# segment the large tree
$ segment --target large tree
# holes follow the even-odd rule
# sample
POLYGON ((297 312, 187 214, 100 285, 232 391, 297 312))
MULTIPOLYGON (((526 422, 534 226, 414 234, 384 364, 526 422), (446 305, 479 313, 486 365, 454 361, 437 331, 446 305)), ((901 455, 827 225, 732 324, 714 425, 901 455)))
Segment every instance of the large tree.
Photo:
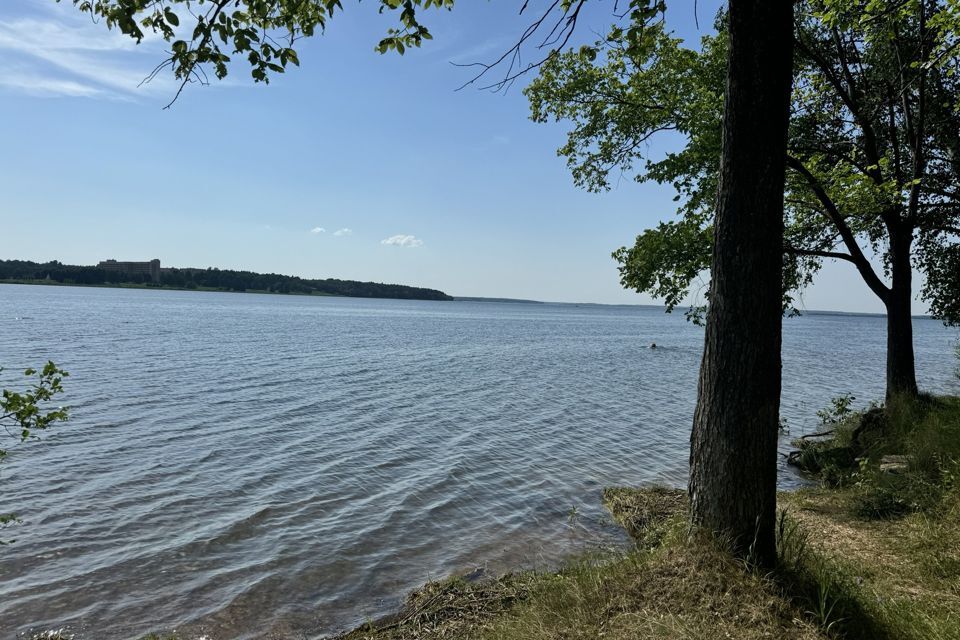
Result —
MULTIPOLYGON (((729 0, 728 49, 722 149, 719 158, 719 196, 714 228, 711 298, 691 452, 692 521, 731 537, 737 550, 767 565, 774 561, 775 453, 780 384, 780 332, 781 248, 783 241, 783 187, 792 58, 792 0, 729 0)), ((106 23, 139 40, 146 30, 154 30, 171 43, 170 57, 158 67, 158 72, 169 66, 182 82, 204 78, 203 68, 210 66, 218 78, 228 73, 231 54, 245 55, 256 81, 299 61, 294 46, 297 38, 321 31, 341 5, 340 0, 126 0, 72 0, 82 10, 106 19, 106 23), (192 24, 180 25, 186 16, 192 24)), ((565 48, 585 0, 547 0, 543 11, 521 35, 516 45, 497 60, 507 65, 501 86, 565 48), (546 53, 531 63, 519 64, 520 47, 542 28, 539 48, 546 53)), ((377 45, 381 52, 419 45, 430 33, 418 22, 418 8, 450 8, 455 0, 379 0, 380 11, 398 11, 401 24, 377 45)), ((622 15, 631 22, 622 33, 628 48, 642 42, 653 17, 664 9, 664 0, 631 0, 622 15)), ((491 68, 481 64, 481 74, 491 68)))
POLYGON ((776 445, 780 395, 781 304, 784 171, 792 71, 793 0, 729 0, 727 67, 719 177, 711 265, 710 301, 691 443, 689 490, 693 523, 729 536, 737 552, 767 566, 775 563, 776 445))
MULTIPOLYGON (((960 251, 956 242, 960 218, 960 192, 955 189, 960 163, 960 130, 957 107, 960 96, 954 50, 931 16, 946 17, 943 2, 855 2, 851 0, 802 2, 796 23, 797 61, 787 162, 784 259, 784 306, 790 309, 792 292, 810 282, 826 257, 851 262, 888 310, 887 394, 917 394, 911 325, 912 268, 920 268, 927 279, 921 293, 934 313, 948 322, 960 321, 960 251), (884 273, 878 273, 869 257, 872 253, 881 259, 884 273)), ((704 38, 698 51, 687 49, 661 30, 649 33, 646 47, 630 49, 618 45, 618 29, 594 47, 553 58, 528 90, 535 119, 569 119, 575 124, 561 153, 567 156, 577 183, 595 190, 607 188, 611 172, 638 169, 635 177, 673 183, 679 192, 681 219, 642 233, 633 246, 615 252, 624 286, 663 297, 670 309, 681 301, 709 262, 714 201, 719 176, 714 161, 721 149, 724 35, 704 38), (644 158, 643 141, 663 129, 686 135, 685 147, 660 159, 644 158)))

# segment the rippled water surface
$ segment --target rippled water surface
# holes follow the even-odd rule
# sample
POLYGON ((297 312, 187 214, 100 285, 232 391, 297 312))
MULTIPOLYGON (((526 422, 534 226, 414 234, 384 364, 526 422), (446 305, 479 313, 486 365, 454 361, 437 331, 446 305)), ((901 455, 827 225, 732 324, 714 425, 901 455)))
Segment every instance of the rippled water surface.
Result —
MULTIPOLYGON (((72 407, 71 421, 39 441, 15 447, 0 478, 0 512, 17 510, 24 524, 3 532, 19 541, 0 549, 0 640, 33 629, 69 626, 81 639, 118 640, 169 629, 213 638, 318 637, 389 610, 415 584, 456 571, 549 565, 573 550, 616 541, 616 533, 603 525, 598 493, 605 484, 684 483, 702 330, 654 308, 454 302, 429 302, 0 285, 0 383, 12 387, 17 370, 52 359, 70 371, 64 400, 72 407)), ((882 396, 885 334, 883 318, 811 314, 785 322, 783 410, 796 435, 814 426, 813 412, 842 391, 866 400, 882 396)), ((957 335, 933 320, 915 321, 919 381, 928 391, 955 391, 951 342, 957 335)), ((782 484, 797 482, 783 469, 782 484)))

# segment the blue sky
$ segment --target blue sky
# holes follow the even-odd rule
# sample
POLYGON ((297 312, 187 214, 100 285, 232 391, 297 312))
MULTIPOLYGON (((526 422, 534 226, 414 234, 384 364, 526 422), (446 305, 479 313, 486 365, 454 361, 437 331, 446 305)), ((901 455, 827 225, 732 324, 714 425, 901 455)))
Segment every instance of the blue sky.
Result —
MULTIPOLYGON (((576 188, 555 149, 564 142, 564 126, 532 124, 519 84, 506 94, 455 89, 471 76, 449 63, 489 60, 508 47, 529 19, 517 16, 520 0, 463 0, 454 11, 424 15, 436 39, 404 56, 375 54, 373 47, 393 21, 376 13, 376 3, 347 4, 322 37, 300 42, 300 67, 266 85, 254 85, 244 67, 210 87, 191 86, 170 110, 162 110, 174 93, 173 80, 164 76, 141 88, 136 85, 163 57, 163 42, 133 43, 80 15, 67 0, 4 0, 0 9, 0 117, 5 126, 0 166, 0 257, 90 264, 107 257, 130 260, 158 257, 167 266, 239 268, 308 276, 396 282, 439 288, 451 294, 610 303, 649 303, 651 298, 622 290, 610 252, 674 212, 671 188, 625 180, 607 194, 588 194, 576 188)), ((849 265, 827 265, 817 284, 805 292, 803 302, 810 309, 878 311, 882 308, 849 265)), ((693 0, 669 3, 668 23, 681 37, 696 39, 710 27, 720 0, 699 0, 695 25, 693 0)), ((586 41, 612 23, 612 3, 594 2, 577 34, 586 41)), ((650 146, 653 154, 672 142, 665 139, 650 146)))

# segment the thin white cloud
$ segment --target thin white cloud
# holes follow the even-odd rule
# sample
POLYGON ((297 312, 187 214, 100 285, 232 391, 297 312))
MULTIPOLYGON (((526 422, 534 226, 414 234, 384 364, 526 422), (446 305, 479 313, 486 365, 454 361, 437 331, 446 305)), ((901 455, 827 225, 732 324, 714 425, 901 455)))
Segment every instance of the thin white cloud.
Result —
MULTIPOLYGON (((172 90, 172 85, 166 76, 159 76, 153 81, 144 84, 145 73, 140 70, 125 68, 112 62, 100 59, 96 56, 75 52, 54 49, 34 52, 34 56, 68 73, 110 88, 128 93, 141 92, 139 93, 166 91, 172 90)), ((160 60, 163 54, 159 54, 156 60, 160 60)))
MULTIPOLYGON (((135 90, 146 74, 116 65, 116 53, 133 50, 136 45, 133 40, 122 36, 115 31, 108 31, 101 25, 91 25, 87 27, 73 27, 51 19, 24 18, 10 21, 0 21, 0 49, 13 52, 23 58, 42 61, 68 73, 104 86, 129 92, 135 90)), ((52 79, 49 72, 38 68, 31 71, 44 79, 52 79)))
POLYGON ((351 236, 354 232, 348 228, 341 228, 334 232, 333 235, 338 237, 347 236, 351 236))
POLYGON ((423 245, 423 241, 417 238, 413 235, 398 234, 385 239, 381 241, 381 245, 387 245, 411 248, 419 247, 423 245))
POLYGON ((326 232, 326 230, 322 227, 317 226, 311 229, 310 228, 310 233, 315 234, 322 234, 326 232))
POLYGON ((490 62, 490 59, 498 57, 509 47, 505 47, 503 38, 491 38, 459 51, 454 56, 454 62, 461 64, 471 64, 479 62, 490 62))
POLYGON ((115 30, 107 30, 103 24, 94 24, 71 5, 57 5, 41 14, 9 20, 0 20, 0 51, 7 51, 5 64, 0 67, 0 85, 32 95, 54 95, 117 98, 117 91, 128 95, 152 93, 171 93, 176 89, 173 76, 163 74, 150 83, 140 84, 152 68, 166 57, 165 44, 158 36, 148 32, 141 44, 115 30), (32 78, 32 82, 23 81, 24 74, 32 78), (11 66, 20 67, 15 72, 11 66))
POLYGON ((32 74, 2 73, 0 77, 0 86, 33 96, 44 97, 102 97, 106 95, 104 91, 90 85, 70 80, 38 77, 32 74))
POLYGON ((101 25, 71 26, 58 19, 19 18, 14 20, 0 20, 0 47, 28 52, 61 50, 66 51, 101 51, 134 50, 137 45, 135 41, 114 30, 107 30, 101 25))

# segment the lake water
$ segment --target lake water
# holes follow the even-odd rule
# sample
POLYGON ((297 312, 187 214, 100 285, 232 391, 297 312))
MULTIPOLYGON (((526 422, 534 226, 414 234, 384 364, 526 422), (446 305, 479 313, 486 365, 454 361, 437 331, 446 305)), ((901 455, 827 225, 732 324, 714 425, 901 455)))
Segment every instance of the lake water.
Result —
MULTIPOLYGON (((575 550, 620 542, 616 529, 604 524, 600 488, 612 484, 684 483, 703 330, 651 307, 408 301, 0 285, 0 384, 19 384, 17 370, 52 359, 70 371, 63 400, 72 407, 71 420, 37 442, 14 447, 0 478, 0 512, 17 510, 24 524, 2 532, 17 543, 0 548, 0 639, 33 629, 66 627, 86 640, 119 640, 175 628, 189 638, 315 638, 390 611, 409 589, 431 578, 481 567, 492 574, 513 567, 546 567, 575 550)), ((881 317, 810 314, 785 321, 783 409, 795 436, 816 427, 815 411, 841 392, 853 392, 860 406, 883 395, 885 331, 881 317)), ((921 387, 934 392, 958 392, 952 344, 958 334, 929 319, 915 321, 917 363, 921 387)), ((797 478, 783 468, 781 484, 796 484, 797 478)))

